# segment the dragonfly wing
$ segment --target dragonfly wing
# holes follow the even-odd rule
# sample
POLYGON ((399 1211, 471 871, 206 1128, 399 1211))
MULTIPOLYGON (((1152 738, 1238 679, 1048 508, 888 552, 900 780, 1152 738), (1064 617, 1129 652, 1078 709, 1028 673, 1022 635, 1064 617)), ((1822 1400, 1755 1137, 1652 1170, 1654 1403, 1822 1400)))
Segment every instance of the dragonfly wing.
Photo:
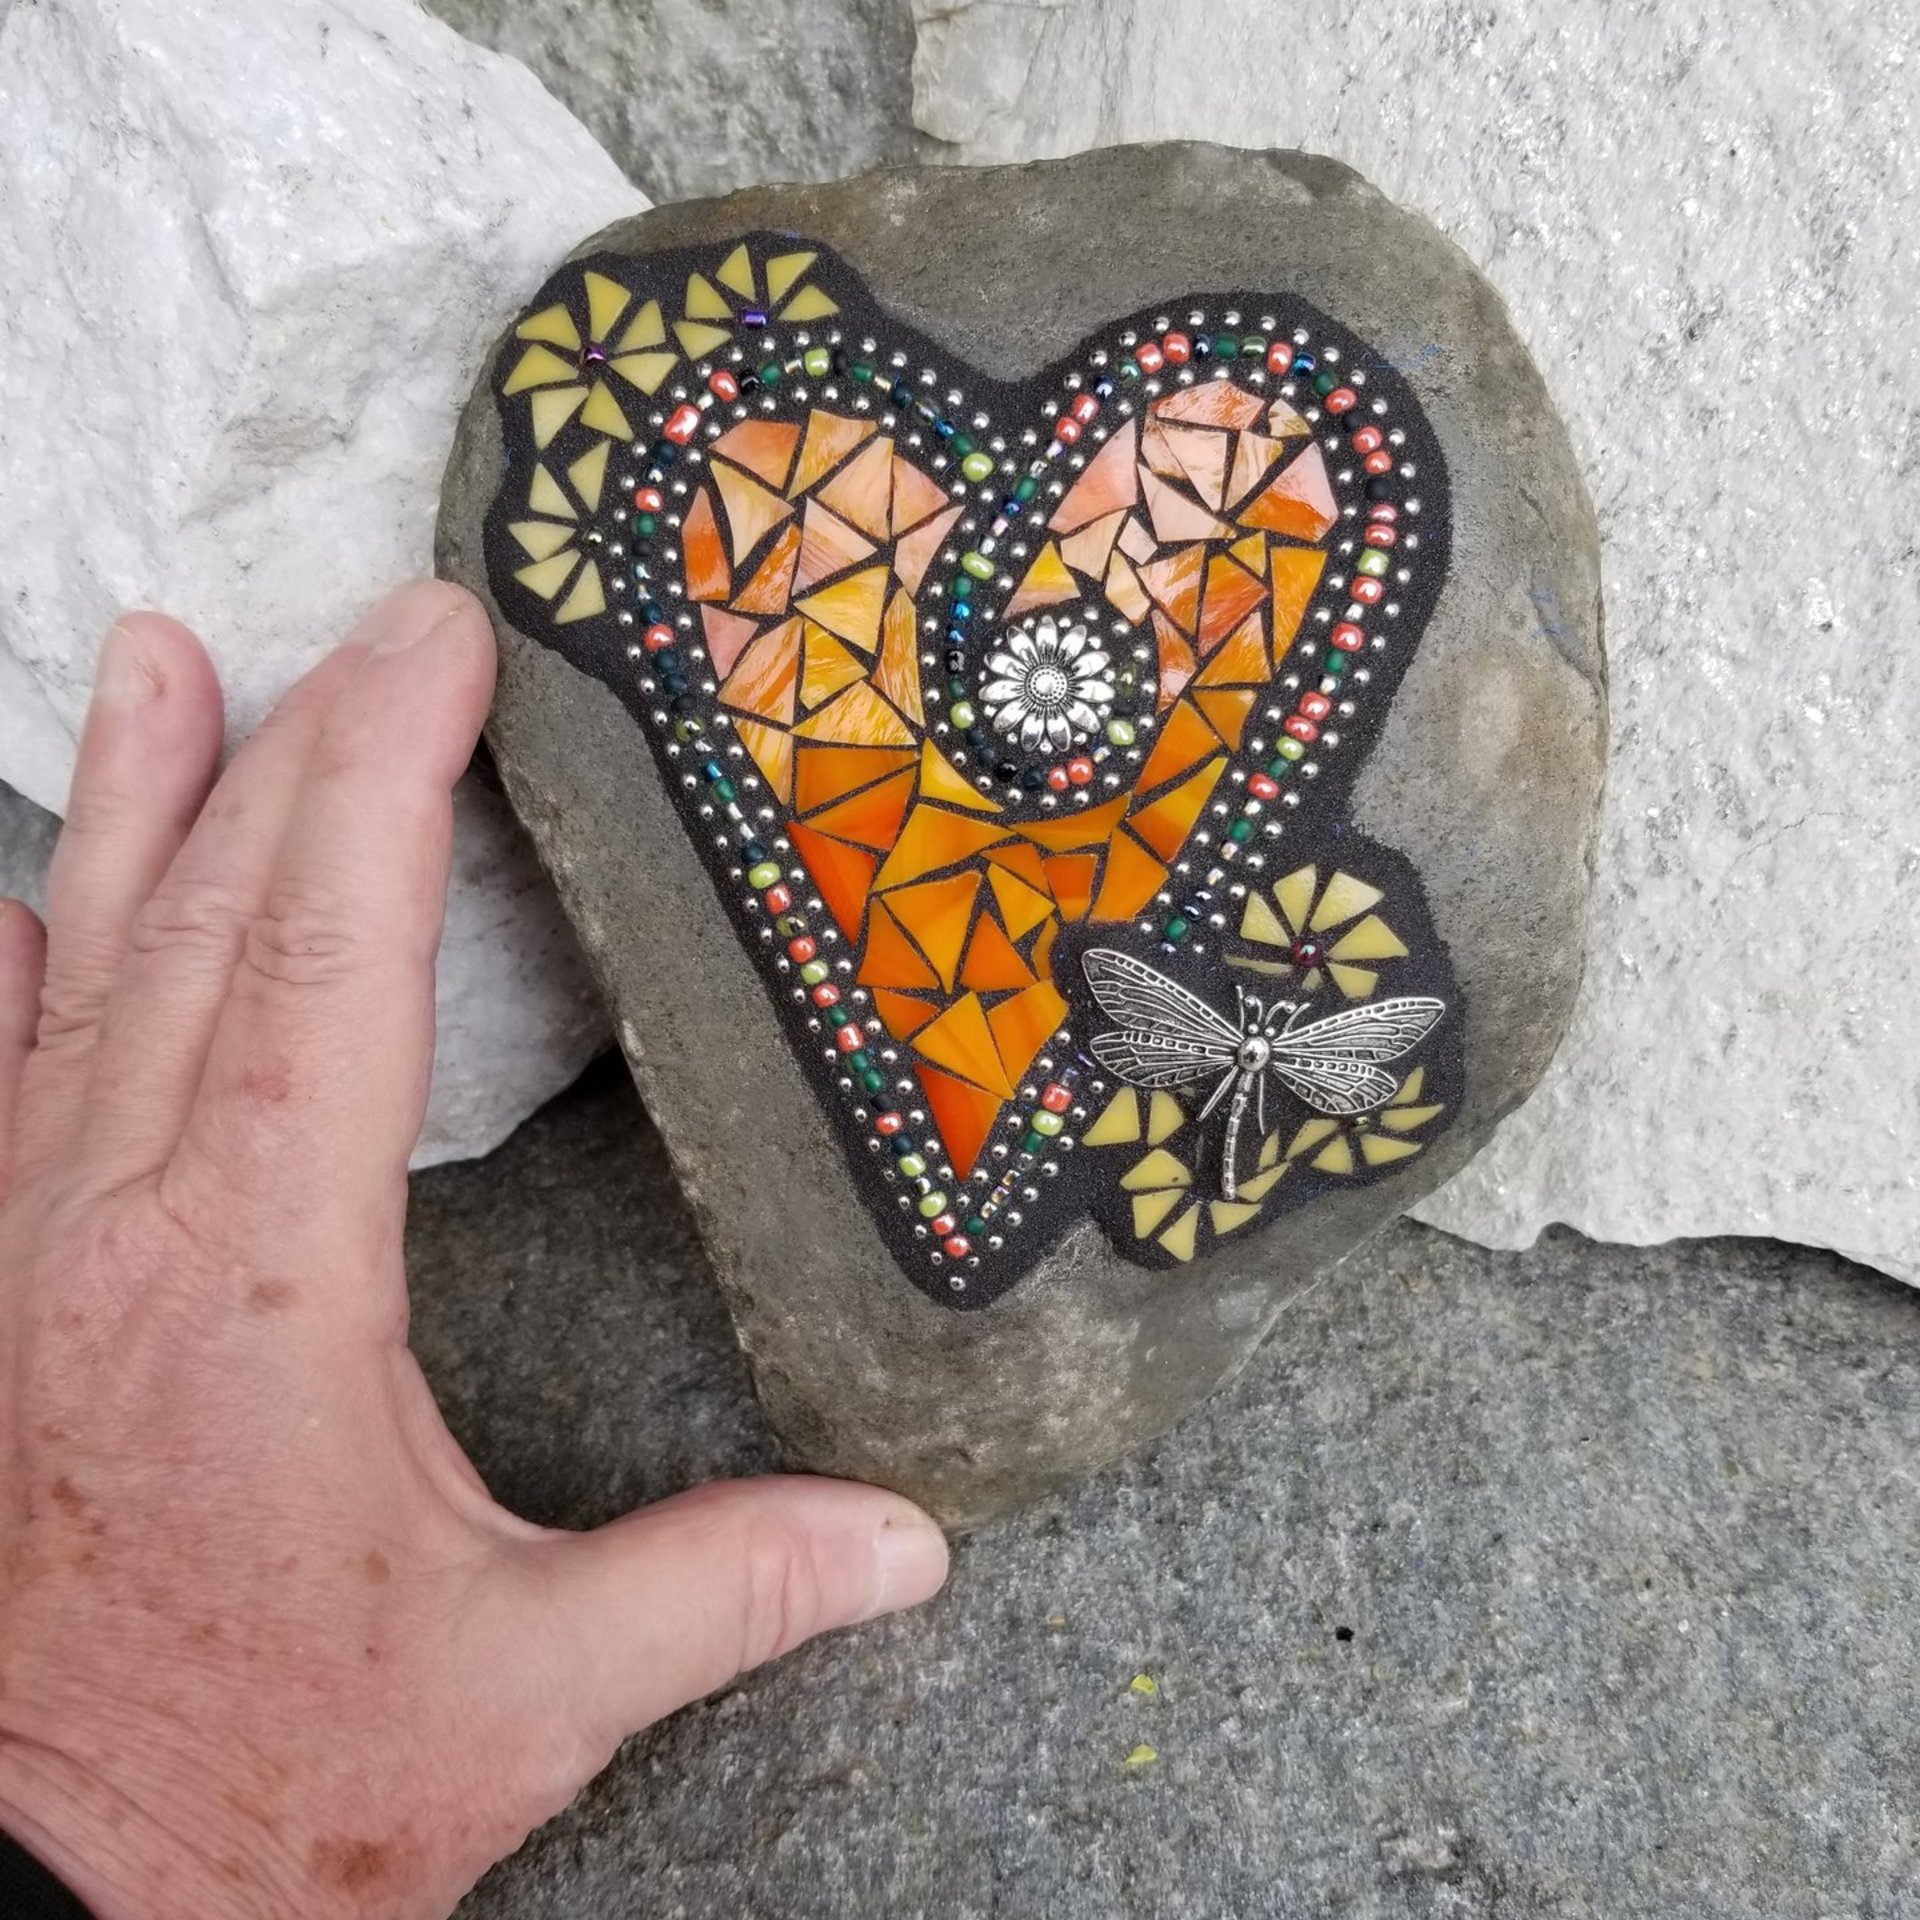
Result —
POLYGON ((1271 1063, 1272 1071, 1309 1107, 1323 1114, 1346 1118, 1384 1105, 1395 1093, 1397 1084, 1393 1076, 1378 1067, 1354 1061, 1291 1062, 1276 1056, 1271 1063))
POLYGON ((1225 1048, 1227 1060, 1237 1052, 1242 1036, 1239 1029, 1205 1001, 1145 963, 1115 949, 1091 948, 1082 957, 1082 969, 1096 1000, 1106 1015, 1127 1028, 1199 1048, 1225 1048))
POLYGON ((1233 1066, 1237 1042, 1202 1045, 1136 1028, 1110 1030, 1094 1037, 1090 1045, 1095 1056, 1128 1084, 1156 1089, 1178 1086, 1233 1066))
POLYGON ((1282 1032, 1273 1039, 1270 1066, 1291 1091, 1318 1112, 1345 1117, 1385 1104, 1397 1089, 1394 1077, 1381 1069, 1404 1054, 1434 1029, 1446 1011, 1445 1003, 1432 997, 1404 996, 1350 1009, 1282 1032))

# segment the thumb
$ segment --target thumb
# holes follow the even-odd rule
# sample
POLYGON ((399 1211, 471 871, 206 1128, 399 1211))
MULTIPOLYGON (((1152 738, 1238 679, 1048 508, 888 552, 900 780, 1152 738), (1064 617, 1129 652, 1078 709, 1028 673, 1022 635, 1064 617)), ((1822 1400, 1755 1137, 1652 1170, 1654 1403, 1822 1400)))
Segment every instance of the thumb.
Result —
POLYGON ((899 1495, 849 1482, 795 1475, 714 1483, 679 1495, 596 1531, 552 1542, 549 1623, 565 1636, 580 1731, 609 1749, 629 1734, 823 1632, 919 1603, 937 1592, 946 1578, 949 1548, 937 1524, 899 1495))

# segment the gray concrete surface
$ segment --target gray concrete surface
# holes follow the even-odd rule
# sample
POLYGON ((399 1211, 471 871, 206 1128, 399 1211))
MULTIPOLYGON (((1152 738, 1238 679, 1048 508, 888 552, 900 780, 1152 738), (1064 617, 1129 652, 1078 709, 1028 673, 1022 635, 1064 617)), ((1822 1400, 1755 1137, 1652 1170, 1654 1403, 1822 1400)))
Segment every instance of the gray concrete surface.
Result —
MULTIPOLYGON (((1617 1249, 1556 1232, 1529 1254, 1494 1254, 1406 1224, 1378 1239, 1294 1309, 1239 1382, 1151 1451, 961 1545, 949 1593, 925 1612, 821 1643, 633 1743, 583 1800, 474 1894, 461 1920, 1442 1920, 1787 1920, 1920 1915, 1914 1811, 1920 1660, 1920 1296, 1824 1253, 1744 1240, 1617 1249)), ((545 1521, 588 1525, 702 1477, 769 1466, 774 1455, 657 1141, 616 1068, 603 1067, 486 1162, 420 1176, 412 1228, 417 1344, 452 1421, 501 1497, 545 1521)))

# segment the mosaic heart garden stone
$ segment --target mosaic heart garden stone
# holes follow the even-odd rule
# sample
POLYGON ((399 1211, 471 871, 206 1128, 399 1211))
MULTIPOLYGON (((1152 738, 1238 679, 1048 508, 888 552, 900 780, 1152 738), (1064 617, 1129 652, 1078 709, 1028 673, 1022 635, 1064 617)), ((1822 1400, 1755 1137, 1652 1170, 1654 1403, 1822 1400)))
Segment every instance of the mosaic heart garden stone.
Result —
POLYGON ((490 602, 503 645, 492 749, 605 985, 630 1062, 695 1207, 763 1400, 798 1463, 895 1484, 963 1524, 1030 1497, 1167 1425, 1245 1360, 1289 1295, 1463 1161, 1541 1073, 1576 983, 1605 725, 1594 528, 1563 433, 1496 297, 1444 240, 1330 162, 1178 146, 981 174, 906 172, 655 211, 597 236, 539 288, 499 344, 463 422, 442 508, 442 562, 490 602))

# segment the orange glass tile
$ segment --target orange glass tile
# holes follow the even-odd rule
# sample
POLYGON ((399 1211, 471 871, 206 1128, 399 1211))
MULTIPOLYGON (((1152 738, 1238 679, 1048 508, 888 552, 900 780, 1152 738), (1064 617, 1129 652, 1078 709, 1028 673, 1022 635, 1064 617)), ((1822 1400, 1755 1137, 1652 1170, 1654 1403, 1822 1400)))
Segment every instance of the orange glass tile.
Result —
POLYGON ((872 653, 878 640, 888 582, 887 566, 878 564, 797 600, 796 605, 809 618, 866 653, 872 653))
POLYGON ((1233 544, 1227 551, 1252 573, 1261 578, 1265 578, 1268 543, 1263 535, 1254 533, 1233 544))
POLYGON ((1236 444, 1231 475, 1225 499, 1236 506, 1259 486, 1276 459, 1285 451, 1283 442, 1257 432, 1249 431, 1240 433, 1236 444))
POLYGON ((1093 457, 1059 503, 1047 523, 1049 531, 1058 536, 1070 533, 1115 510, 1132 506, 1138 496, 1136 455, 1138 443, 1137 420, 1129 418, 1093 457))
POLYGON ((1190 776, 1186 781, 1130 818, 1127 825, 1163 860, 1172 861, 1184 844, 1226 765, 1224 756, 1190 776))
MULTIPOLYGON (((1046 977, 1049 969, 1052 949, 1062 924, 1058 918, 1047 920, 1035 940, 1031 954, 1031 963, 1037 976, 1046 977)), ((1064 858, 1077 859, 1083 856, 1060 856, 1064 858)))
POLYGON ((1151 412, 1160 420, 1241 429, 1260 424, 1268 404, 1225 380, 1213 380, 1178 389, 1154 401, 1151 412))
POLYGON ((898 714, 867 682, 851 686, 797 726, 796 734, 805 740, 852 745, 885 746, 911 746, 915 737, 898 714))
POLYGON ((754 620, 725 612, 713 606, 702 606, 701 613, 705 646, 717 677, 724 678, 730 674, 739 657, 760 629, 754 620))
POLYGON ((1052 820, 1022 825, 1018 830, 1024 838, 1047 851, 1061 851, 1097 845, 1107 837, 1123 816, 1128 800, 1123 794, 1112 801, 1052 820))
POLYGON ((1265 429, 1270 436, 1283 439, 1307 436, 1312 433, 1311 424, 1285 400, 1276 399, 1268 406, 1265 429))
POLYGON ((787 611, 791 594, 791 585, 800 545, 800 529, 797 523, 789 523, 776 540, 746 586, 736 596, 731 604, 736 612, 764 615, 781 615, 787 611))
POLYGON ((1152 750, 1135 784, 1135 794, 1145 795, 1187 771, 1203 759, 1219 752, 1222 743, 1214 729, 1190 700, 1180 700, 1167 715, 1152 750))
POLYGON ((1335 523, 1338 513, 1321 448, 1316 444, 1303 451, 1237 514, 1242 526, 1256 527, 1308 542, 1320 540, 1335 523))
POLYGON ((1049 888, 1042 856, 1030 843, 1011 841, 987 854, 990 866, 1001 866, 1038 891, 1047 892, 1049 888))
POLYGON ((1150 418, 1142 430, 1140 442, 1140 458, 1150 471, 1164 478, 1181 477, 1183 470, 1170 442, 1166 425, 1159 420, 1150 418))
POLYGON ((1047 541, 1031 564, 1000 616, 1003 621, 1013 621, 1028 611, 1078 597, 1081 588, 1064 563, 1056 543, 1047 541))
POLYGON ((1140 569, 1141 583, 1152 598, 1184 632, 1191 634, 1197 624, 1201 588, 1205 577, 1206 549, 1189 545, 1140 569))
POLYGON ((924 725, 916 613, 911 595, 898 587, 889 599, 883 625, 881 645, 873 676, 873 684, 916 726, 924 725))
POLYGON ((915 879, 942 867, 950 866, 1008 838, 1008 828, 997 823, 923 803, 914 807, 880 875, 878 883, 884 890, 915 879))
POLYGON ((892 438, 883 436, 868 443, 813 496, 843 519, 877 542, 890 537, 892 480, 894 449, 892 438))
POLYGON ((892 1037, 900 1041, 905 1041, 932 1019, 938 1010, 935 1004, 891 989, 875 988, 871 990, 873 1005, 892 1037))
POLYGON ((749 645, 717 694, 722 703, 761 719, 789 723, 793 720, 800 662, 802 622, 795 617, 767 631, 749 645))
POLYGON ((887 908, 884 898, 874 901, 864 950, 856 977, 861 983, 873 987, 937 989, 942 985, 929 964, 909 940, 887 908))
POLYGON ((1229 746, 1238 749, 1257 696, 1253 689, 1201 690, 1191 696, 1229 746))
POLYGON ((797 760, 796 805, 801 814, 809 814, 820 806, 832 804, 876 780, 912 767, 914 757, 910 750, 893 748, 871 748, 804 745, 797 760))
POLYGON ((893 460, 891 533, 898 535, 916 526, 948 504, 948 496, 939 483, 925 473, 910 460, 896 453, 893 460))
POLYGON ((806 626, 805 649, 799 696, 801 708, 810 713, 847 686, 865 677, 865 663, 835 637, 808 622, 806 626))
POLYGON ((815 409, 810 411, 799 457, 787 489, 790 496, 797 496, 809 489, 877 431, 874 421, 853 418, 815 409))
POLYGON ((1197 636, 1199 657, 1206 659, 1266 596, 1266 585, 1225 554, 1216 554, 1208 563, 1197 636))
POLYGON ((819 830, 882 852, 892 847, 912 796, 914 785, 912 772, 905 772, 812 815, 807 823, 819 830))
POLYGON ((940 801, 978 812, 997 815, 1003 811, 1000 804, 973 786, 960 771, 943 758, 930 740, 921 747, 920 781, 923 798, 940 801))
POLYGON ((987 1017, 1005 1072, 1009 1095, 1024 1075, 1035 1057, 1067 1016, 1067 1003, 1051 982, 1043 980, 993 1007, 987 1017))
POLYGON ((1085 918, 1090 907, 1100 862, 1097 853, 1072 853, 1049 857, 1044 862, 1049 887, 1065 921, 1077 921, 1085 918))
POLYGON ((710 465, 726 516, 733 565, 739 566, 770 530, 788 518, 794 510, 791 504, 750 476, 724 462, 714 461, 710 465))
POLYGON ((1275 547, 1270 555, 1272 603, 1270 614, 1273 664, 1278 667, 1291 647, 1324 571, 1327 557, 1323 549, 1275 547))
POLYGON ((917 592, 927 570, 939 552, 951 529, 964 510, 962 504, 955 504, 898 540, 894 548, 893 568, 901 583, 910 592, 917 592))
POLYGON ((866 851, 827 837, 797 822, 786 829, 826 907, 849 940, 857 940, 877 857, 866 851))
POLYGON ((1169 483, 1143 470, 1139 478, 1154 536, 1163 544, 1230 537, 1231 527, 1169 483))
POLYGON ((957 1178, 965 1179, 971 1172, 999 1117, 1003 1104, 999 1099, 954 1077, 931 1068, 921 1068, 918 1077, 936 1131, 957 1178))
POLYGON ((1271 666, 1268 651, 1266 622, 1263 613, 1256 611, 1245 620, 1231 637, 1213 654, 1197 677, 1198 686, 1265 685, 1271 678, 1271 666))
POLYGON ((772 487, 784 489, 801 429, 794 423, 749 419, 730 428, 713 443, 712 453, 742 467, 772 487))
POLYGON ((1131 560, 1138 567, 1157 557, 1160 547, 1139 515, 1129 513, 1124 520, 1116 544, 1117 550, 1131 560))
POLYGON ((1126 833, 1115 833, 1109 850, 1099 894, 1089 916, 1094 923, 1126 922, 1135 918, 1167 883, 1166 868, 1147 853, 1126 833))
MULTIPOLYGON (((988 870, 989 884, 1007 933, 1013 940, 1019 940, 1054 912, 1054 903, 1049 895, 1030 886, 1002 865, 990 864, 988 870)), ((1029 847, 1022 850, 1038 859, 1035 850, 1029 847)))
POLYGON ((731 576, 709 492, 701 490, 686 516, 681 532, 684 577, 689 597, 696 601, 725 600, 731 590, 731 576))
POLYGON ((799 562, 792 589, 795 594, 803 593, 820 581, 841 573, 869 557, 875 550, 873 542, 821 504, 817 496, 806 502, 799 562))
POLYGON ((964 872, 944 878, 919 882, 899 888, 887 896, 887 906, 933 966, 943 989, 951 990, 968 933, 979 888, 978 872, 964 872))
POLYGON ((981 991, 995 991, 1022 988, 1032 983, 1034 975, 992 915, 982 912, 977 918, 959 981, 962 986, 981 991))
POLYGON ((1222 503, 1232 436, 1216 430, 1169 426, 1162 428, 1181 475, 1190 483, 1205 505, 1217 509, 1222 503))
POLYGON ((1108 600, 1128 621, 1137 624, 1146 618, 1150 602, 1133 566, 1124 556, 1116 552, 1109 563, 1106 576, 1105 591, 1108 600))
POLYGON ((967 993, 916 1035, 916 1052, 937 1065, 1005 1099, 1014 1091, 1004 1070, 987 1017, 976 994, 967 993))
POLYGON ((794 745, 791 734, 758 721, 742 719, 735 722, 735 730, 755 761, 777 801, 786 805, 790 797, 794 745))
POLYGON ((1126 516, 1123 511, 1115 511, 1059 542, 1060 557, 1074 572, 1095 580, 1101 579, 1106 572, 1116 538, 1126 516))
POLYGON ((1162 612, 1156 610, 1152 616, 1158 649, 1158 708, 1164 710, 1182 692, 1196 671, 1197 661, 1191 641, 1177 630, 1162 612))

